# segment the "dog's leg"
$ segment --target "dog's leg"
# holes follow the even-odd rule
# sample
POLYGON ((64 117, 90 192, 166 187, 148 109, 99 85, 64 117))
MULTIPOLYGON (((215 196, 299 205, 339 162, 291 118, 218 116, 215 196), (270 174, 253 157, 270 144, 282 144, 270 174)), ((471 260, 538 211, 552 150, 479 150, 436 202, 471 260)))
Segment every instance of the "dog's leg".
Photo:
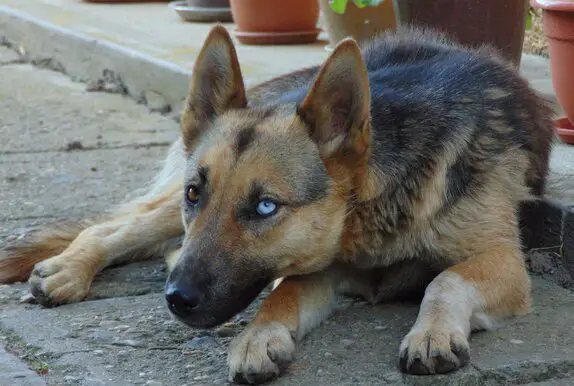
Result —
POLYGON ((445 373, 458 369, 470 361, 470 352, 468 340, 471 330, 490 329, 497 318, 528 313, 531 305, 530 279, 523 263, 523 257, 515 237, 502 238, 482 240, 475 253, 471 258, 448 269, 437 276, 427 287, 416 322, 400 346, 400 366, 402 371, 413 374, 426 374, 445 373))
POLYGON ((148 201, 138 202, 128 206, 129 210, 122 213, 105 222, 96 224, 82 231, 74 241, 61 253, 35 265, 29 280, 32 293, 42 305, 50 306, 82 300, 88 294, 92 280, 98 272, 108 266, 117 264, 126 259, 133 260, 150 256, 149 250, 155 250, 169 239, 179 236, 184 232, 180 214, 181 189, 178 183, 160 196, 148 201))
POLYGON ((360 293, 366 296, 373 296, 366 293, 370 288, 366 287, 359 274, 353 276, 337 267, 333 267, 325 271, 304 276, 290 277, 284 279, 264 301, 253 321, 230 345, 228 357, 229 372, 229 381, 259 383, 279 375, 294 359, 296 344, 310 331, 331 315, 335 306, 338 293, 360 293))

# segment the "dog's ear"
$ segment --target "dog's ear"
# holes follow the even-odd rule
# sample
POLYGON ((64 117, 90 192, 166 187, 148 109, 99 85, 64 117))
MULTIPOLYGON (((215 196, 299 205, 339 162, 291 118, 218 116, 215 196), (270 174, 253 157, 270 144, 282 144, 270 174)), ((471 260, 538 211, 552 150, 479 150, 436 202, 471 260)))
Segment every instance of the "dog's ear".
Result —
POLYGON ((183 114, 181 124, 184 145, 187 153, 193 152, 202 131, 215 117, 228 109, 246 107, 247 103, 244 84, 236 51, 230 36, 226 29, 220 25, 215 25, 210 31, 197 58, 193 68, 189 93, 183 114))
POLYGON ((310 129, 310 135, 317 144, 323 158, 329 158, 339 151, 348 155, 352 153, 360 156, 370 149, 370 97, 368 73, 359 48, 353 39, 347 38, 339 43, 327 60, 316 77, 308 93, 297 109, 297 113, 310 129))

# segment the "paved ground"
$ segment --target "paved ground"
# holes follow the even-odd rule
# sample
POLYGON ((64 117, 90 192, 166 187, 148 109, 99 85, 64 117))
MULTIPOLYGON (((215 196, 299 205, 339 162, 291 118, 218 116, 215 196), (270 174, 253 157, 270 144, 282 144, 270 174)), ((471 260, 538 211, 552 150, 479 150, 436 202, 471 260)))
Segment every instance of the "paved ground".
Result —
MULTIPOLYGON (((0 47, 0 124, 2 135, 0 146, 0 247, 23 234, 29 226, 65 217, 77 217, 94 214, 120 202, 153 176, 169 142, 178 135, 178 125, 167 117, 149 113, 145 107, 118 95, 88 92, 85 85, 72 82, 61 74, 18 63, 18 56, 0 47)), ((253 307, 222 328, 214 331, 192 330, 172 322, 164 306, 161 293, 165 272, 161 263, 151 262, 111 270, 98 277, 89 301, 53 309, 18 302, 28 289, 24 284, 0 287, 0 343, 7 351, 0 350, 0 385, 35 385, 44 382, 50 385, 166 385, 225 384, 225 352, 227 343, 251 317, 253 307)), ((405 377, 396 370, 397 345, 413 323, 417 309, 416 305, 394 304, 375 307, 350 299, 342 303, 340 311, 320 329, 311 334, 301 348, 297 361, 288 374, 274 384, 281 385, 303 384, 308 385, 387 384, 538 384, 572 384, 574 375, 574 293, 564 288, 572 285, 568 275, 552 255, 537 253, 529 257, 536 272, 535 311, 527 317, 511 321, 496 332, 475 335, 472 339, 472 366, 447 377, 405 377)), ((561 162, 555 161, 560 173, 568 173, 561 162)), ((560 148, 561 154, 571 154, 570 148, 560 148)))

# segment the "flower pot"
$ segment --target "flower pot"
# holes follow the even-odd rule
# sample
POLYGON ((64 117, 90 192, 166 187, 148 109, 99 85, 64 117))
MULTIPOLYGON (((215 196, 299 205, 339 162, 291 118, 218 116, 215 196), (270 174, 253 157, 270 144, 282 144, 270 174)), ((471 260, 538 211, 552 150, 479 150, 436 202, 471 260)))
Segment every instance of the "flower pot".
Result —
POLYGON ((358 8, 351 0, 347 5, 344 14, 339 14, 332 10, 329 4, 329 0, 320 0, 321 11, 323 18, 323 26, 328 36, 330 42, 330 46, 333 47, 341 40, 346 37, 351 37, 360 42, 366 41, 380 33, 386 30, 392 30, 396 28, 396 20, 394 8, 392 0, 386 0, 377 7, 372 7, 358 8))
POLYGON ((551 77, 554 90, 558 101, 565 112, 570 122, 574 122, 574 71, 572 67, 574 60, 574 2, 566 1, 538 0, 532 0, 531 5, 534 7, 543 9, 543 29, 548 41, 550 68, 551 77))
POLYGON ((261 0, 230 0, 232 15, 237 27, 235 35, 240 42, 246 44, 296 44, 315 42, 320 31, 316 26, 319 16, 319 5, 317 0, 295 0, 283 1, 261 0))
POLYGON ((499 50, 503 57, 519 68, 526 24, 526 17, 528 9, 528 0, 395 0, 397 8, 397 15, 399 24, 411 24, 429 27, 440 30, 464 45, 475 47, 489 43, 499 50))

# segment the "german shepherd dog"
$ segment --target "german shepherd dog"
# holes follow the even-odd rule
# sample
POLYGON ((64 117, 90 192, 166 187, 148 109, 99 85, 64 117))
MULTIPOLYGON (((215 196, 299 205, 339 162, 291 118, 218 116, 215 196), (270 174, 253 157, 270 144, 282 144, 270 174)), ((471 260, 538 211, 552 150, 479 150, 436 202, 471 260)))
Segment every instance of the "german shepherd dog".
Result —
POLYGON ((170 272, 164 291, 169 311, 189 327, 208 328, 221 324, 243 310, 274 280, 276 284, 249 326, 231 342, 228 354, 229 380, 259 384, 276 376, 294 359, 297 342, 329 316, 339 294, 356 294, 376 303, 419 292, 422 297, 418 318, 400 345, 398 365, 406 374, 450 373, 470 362, 469 336, 472 330, 491 328, 501 318, 529 313, 531 306, 531 282, 523 260, 518 221, 520 203, 542 197, 554 135, 550 108, 493 49, 462 47, 429 30, 403 29, 375 38, 361 49, 350 37, 339 43, 324 64, 284 75, 246 90, 234 45, 226 29, 218 25, 210 31, 195 62, 181 123, 181 137, 171 148, 164 167, 147 194, 127 203, 106 218, 73 226, 66 224, 45 227, 4 251, 0 266, 0 283, 29 279, 32 293, 45 307, 80 301, 88 294, 93 277, 106 267, 159 254, 167 255, 170 272), (166 251, 170 240, 184 236, 180 249, 166 251))

